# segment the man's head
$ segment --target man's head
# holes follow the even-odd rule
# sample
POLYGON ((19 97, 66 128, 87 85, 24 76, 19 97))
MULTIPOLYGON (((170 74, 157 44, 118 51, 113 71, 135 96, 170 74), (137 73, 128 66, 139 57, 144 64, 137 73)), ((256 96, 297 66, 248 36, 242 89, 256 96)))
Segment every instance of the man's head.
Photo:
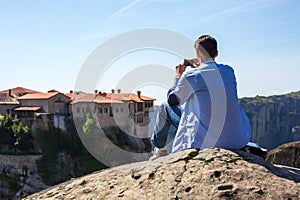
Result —
POLYGON ((197 51, 197 56, 200 57, 208 58, 210 57, 214 59, 216 56, 217 58, 218 52, 217 47, 217 43, 216 39, 208 35, 202 35, 196 40, 194 45, 197 51))

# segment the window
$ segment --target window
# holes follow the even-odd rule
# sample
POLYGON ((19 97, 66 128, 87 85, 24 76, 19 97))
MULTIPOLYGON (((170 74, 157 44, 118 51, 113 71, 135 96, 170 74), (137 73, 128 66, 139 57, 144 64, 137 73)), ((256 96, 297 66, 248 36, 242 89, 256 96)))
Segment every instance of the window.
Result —
POLYGON ((104 109, 104 113, 108 113, 108 108, 106 106, 104 109))
POLYGON ((137 110, 139 111, 143 111, 143 103, 139 103, 137 104, 138 108, 137 110))
POLYGON ((118 113, 119 112, 119 108, 117 107, 115 107, 115 112, 118 113))
POLYGON ((98 109, 98 113, 103 113, 103 108, 101 107, 99 108, 98 109))
POLYGON ((153 107, 153 101, 149 101, 145 102, 145 107, 148 108, 153 107))
POLYGON ((123 113, 124 112, 123 107, 120 107, 120 112, 123 113))
POLYGON ((80 108, 77 108, 77 113, 80 113, 80 108))
POLYGON ((111 105, 109 110, 110 114, 109 112, 111 118, 112 116, 113 118, 113 110, 111 105))
POLYGON ((138 114, 136 119, 136 123, 142 123, 143 121, 143 114, 138 114))
POLYGON ((148 101, 146 102, 145 103, 145 107, 147 108, 151 107, 151 103, 148 101))

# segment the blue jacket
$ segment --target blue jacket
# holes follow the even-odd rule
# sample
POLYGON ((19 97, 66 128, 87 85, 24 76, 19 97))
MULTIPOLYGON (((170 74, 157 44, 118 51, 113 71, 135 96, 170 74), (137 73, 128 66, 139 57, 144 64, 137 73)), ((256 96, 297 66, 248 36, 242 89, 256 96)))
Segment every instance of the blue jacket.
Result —
POLYGON ((229 65, 217 64, 212 60, 207 60, 198 67, 185 72, 180 79, 176 79, 174 86, 168 91, 168 104, 173 105, 179 104, 185 106, 174 141, 172 151, 175 152, 189 148, 208 148, 215 147, 235 150, 244 147, 250 141, 251 135, 251 130, 248 118, 240 105, 239 106, 234 71, 229 65))

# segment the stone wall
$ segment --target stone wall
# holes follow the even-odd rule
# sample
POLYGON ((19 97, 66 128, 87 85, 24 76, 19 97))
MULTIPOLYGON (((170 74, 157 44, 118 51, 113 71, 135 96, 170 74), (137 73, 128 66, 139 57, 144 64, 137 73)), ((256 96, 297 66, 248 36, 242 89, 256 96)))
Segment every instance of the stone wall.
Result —
POLYGON ((124 130, 124 132, 128 132, 132 134, 132 135, 136 135, 140 137, 147 137, 148 135, 149 112, 153 112, 153 107, 146 107, 144 102, 142 111, 137 111, 137 107, 136 103, 129 106, 129 102, 117 104, 102 104, 87 102, 80 102, 72 105, 72 111, 74 119, 78 122, 79 121, 85 122, 85 114, 87 110, 90 110, 93 118, 99 121, 95 121, 97 126, 100 126, 101 128, 113 126, 118 126, 124 130), (138 116, 139 118, 140 121, 138 121, 138 116))
POLYGON ((17 155, 19 156, 13 155, 0 155, 0 166, 5 167, 10 166, 15 168, 22 169, 25 165, 29 170, 33 171, 37 171, 36 160, 37 160, 43 156, 41 155, 21 155, 23 156, 17 155))

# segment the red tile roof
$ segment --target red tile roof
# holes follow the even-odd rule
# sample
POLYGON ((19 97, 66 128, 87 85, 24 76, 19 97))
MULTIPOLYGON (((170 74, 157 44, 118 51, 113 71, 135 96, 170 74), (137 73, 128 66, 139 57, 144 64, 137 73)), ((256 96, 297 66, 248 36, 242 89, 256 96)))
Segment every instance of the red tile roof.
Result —
POLYGON ((42 108, 40 107, 20 107, 13 109, 16 111, 36 111, 42 108))
POLYGON ((64 95, 71 99, 73 97, 74 93, 65 93, 64 95))
POLYGON ((39 93, 31 94, 27 94, 18 98, 18 100, 25 100, 40 99, 48 99, 60 93, 58 92, 52 92, 48 93, 39 93))
MULTIPOLYGON (((21 96, 25 94, 34 93, 40 93, 37 91, 21 87, 15 87, 17 88, 12 88, 11 91, 11 95, 16 96, 21 96)), ((9 93, 9 89, 7 90, 0 91, 0 93, 4 93, 8 94, 9 93)))
POLYGON ((132 101, 136 102, 153 101, 157 99, 145 96, 140 96, 140 99, 137 94, 125 93, 100 93, 102 94, 96 93, 66 93, 68 94, 64 94, 70 98, 74 98, 73 99, 72 103, 82 102, 86 102, 105 103, 123 103, 123 101, 132 101))
POLYGON ((89 102, 110 104, 113 103, 123 103, 122 101, 114 100, 106 97, 102 95, 90 93, 78 93, 80 94, 73 93, 72 98, 72 104, 82 102, 89 102))
POLYGON ((72 97, 72 103, 85 102, 91 102, 95 99, 95 95, 90 93, 80 93, 76 94, 74 93, 72 97))
POLYGON ((109 103, 107 104, 114 103, 119 103, 119 104, 123 103, 122 101, 108 98, 102 95, 97 95, 93 102, 98 103, 109 103))
POLYGON ((36 91, 21 87, 17 87, 15 88, 10 89, 10 93, 11 93, 9 96, 9 89, 7 90, 0 91, 0 104, 19 104, 17 100, 17 98, 26 94, 37 93, 39 93, 36 91))
POLYGON ((19 104, 16 98, 13 97, 8 95, 8 92, 7 94, 5 93, 0 93, 0 104, 19 104))
POLYGON ((155 99, 150 97, 144 96, 140 96, 140 99, 137 94, 127 93, 110 93, 106 95, 109 98, 119 100, 127 101, 131 101, 129 100, 137 102, 152 101, 157 99, 155 99))

